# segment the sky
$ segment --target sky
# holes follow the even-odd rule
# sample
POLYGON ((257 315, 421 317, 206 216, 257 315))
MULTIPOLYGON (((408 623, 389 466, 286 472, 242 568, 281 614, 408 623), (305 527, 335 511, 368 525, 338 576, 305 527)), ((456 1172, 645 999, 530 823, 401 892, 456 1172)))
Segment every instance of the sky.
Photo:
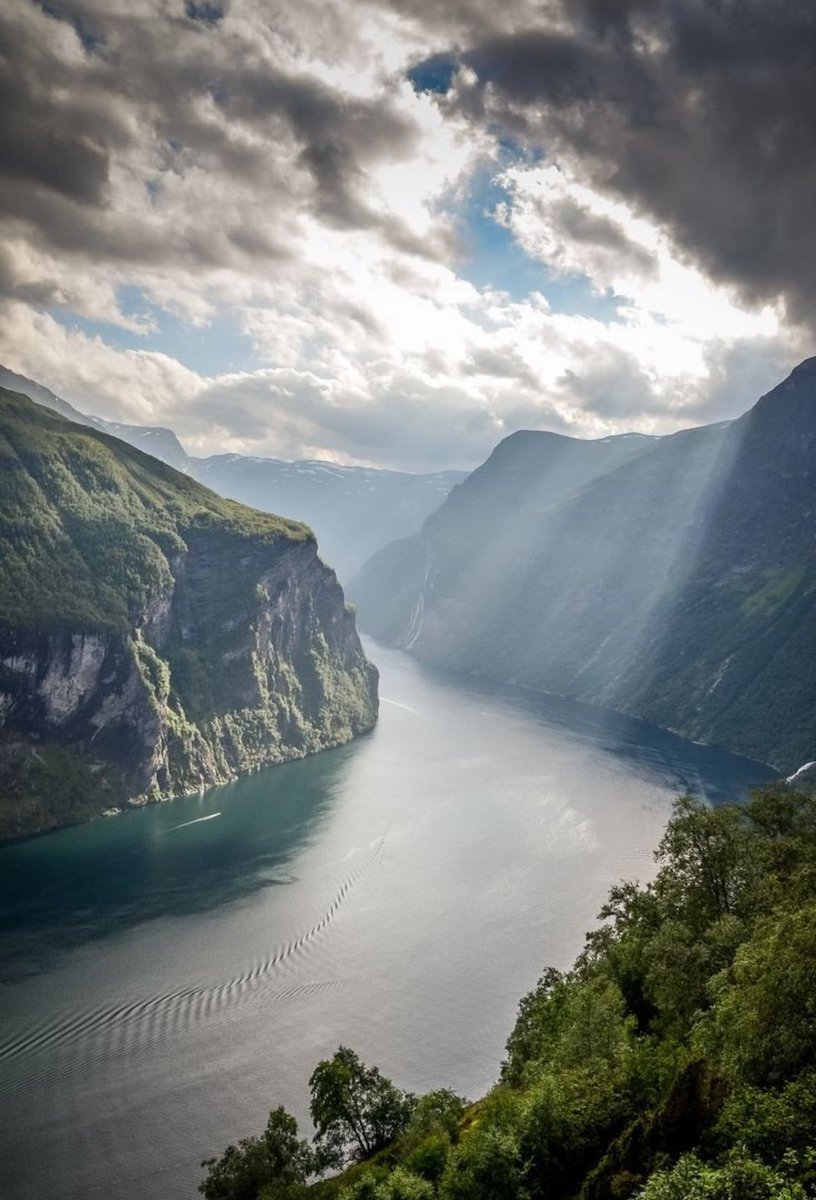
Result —
POLYGON ((593 438, 631 430, 659 433, 737 416, 815 349, 816 7, 802 0, 412 0, 7 0, 0 9, 0 362, 44 384, 83 410, 116 420, 173 427, 191 454, 230 452, 423 470, 473 467, 504 437, 522 427, 593 438))

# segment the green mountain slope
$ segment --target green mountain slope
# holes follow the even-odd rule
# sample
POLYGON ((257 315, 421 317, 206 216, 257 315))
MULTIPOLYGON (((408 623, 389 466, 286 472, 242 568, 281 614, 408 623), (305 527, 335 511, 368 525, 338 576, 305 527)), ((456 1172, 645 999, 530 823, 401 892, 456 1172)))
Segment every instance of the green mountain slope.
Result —
POLYGON ((94 428, 126 442, 177 469, 189 473, 189 459, 173 431, 163 427, 124 424, 79 412, 75 407, 40 384, 24 376, 11 371, 0 363, 0 388, 23 395, 73 422, 94 428))
POLYGON ((319 561, 313 536, 307 527, 225 501, 184 475, 112 437, 69 422, 14 393, 0 393, 0 837, 46 829, 122 803, 176 793, 228 779, 238 773, 336 744, 371 727, 376 717, 376 672, 366 660, 335 575, 319 561))
POLYGON ((394 540, 419 531, 426 517, 440 506, 451 489, 467 475, 463 471, 445 471, 423 474, 371 468, 342 466, 329 461, 291 461, 229 453, 202 458, 188 456, 174 433, 165 427, 124 424, 84 414, 45 387, 0 365, 0 386, 24 395, 70 420, 114 436, 189 475, 220 494, 259 510, 289 515, 308 524, 318 536, 322 556, 345 582, 373 553, 394 540))
POLYGON ((430 661, 632 712, 690 736, 723 745, 791 769, 812 756, 816 737, 816 558, 813 518, 816 488, 812 466, 816 437, 816 360, 809 360, 737 422, 689 431, 644 444, 626 461, 600 457, 601 470, 577 480, 566 467, 572 459, 585 462, 595 444, 557 438, 554 454, 527 473, 516 470, 509 438, 425 525, 422 535, 375 555, 349 587, 363 625, 376 636, 404 646, 430 661))

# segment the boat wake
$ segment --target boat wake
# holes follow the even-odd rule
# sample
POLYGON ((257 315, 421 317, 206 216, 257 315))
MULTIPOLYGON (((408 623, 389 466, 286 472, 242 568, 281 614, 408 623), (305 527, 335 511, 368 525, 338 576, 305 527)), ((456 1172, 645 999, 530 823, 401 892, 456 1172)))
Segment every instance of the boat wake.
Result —
POLYGON ((182 823, 172 827, 165 831, 167 833, 214 819, 221 816, 220 812, 214 813, 182 823))
POLYGON ((235 1006, 249 1000, 282 1001, 338 986, 338 980, 327 979, 304 982, 293 979, 285 986, 280 986, 296 964, 300 970, 313 947, 321 941, 353 890, 380 862, 387 837, 387 829, 374 845, 365 862, 343 880, 327 909, 313 925, 234 977, 211 985, 184 987, 162 994, 70 1015, 61 1014, 0 1043, 1 1094, 30 1085, 32 1075, 42 1079, 65 1071, 64 1053, 70 1051, 84 1060, 89 1056, 102 1059, 124 1052, 141 1051, 162 1038, 182 1036, 198 1025, 231 1012, 235 1006), (15 1063, 20 1070, 9 1070, 15 1063))

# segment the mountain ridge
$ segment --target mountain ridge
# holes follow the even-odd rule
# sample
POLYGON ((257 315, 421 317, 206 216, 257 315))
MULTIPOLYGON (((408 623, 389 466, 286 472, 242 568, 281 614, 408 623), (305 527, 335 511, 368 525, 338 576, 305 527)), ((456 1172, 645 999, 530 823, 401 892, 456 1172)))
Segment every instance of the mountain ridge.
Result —
POLYGON ((373 552, 395 538, 417 532, 426 516, 441 504, 447 494, 468 473, 451 470, 416 474, 379 468, 346 466, 325 460, 289 460, 229 453, 200 458, 188 454, 172 430, 159 426, 130 425, 86 415, 47 388, 0 365, 0 385, 29 396, 34 401, 77 423, 95 427, 145 451, 227 497, 261 510, 283 513, 305 522, 315 530, 323 557, 347 580, 373 552))
POLYGON ((586 459, 593 451, 554 441, 555 459, 522 476, 501 466, 514 449, 505 442, 427 522, 419 536, 375 554, 349 587, 364 629, 384 641, 403 646, 429 661, 632 713, 686 735, 791 769, 812 757, 816 735, 816 673, 809 667, 816 651, 816 548, 813 537, 816 481, 811 468, 816 440, 816 359, 803 364, 738 420, 679 432, 656 441, 619 464, 606 458, 594 472, 586 459), (577 453, 579 472, 568 461, 577 453))
POLYGON ((27 396, 35 402, 76 423, 93 427, 129 443, 150 454, 178 470, 188 472, 188 457, 177 437, 169 428, 158 426, 142 426, 110 421, 98 416, 85 414, 44 386, 29 378, 11 371, 0 363, 0 387, 27 396))

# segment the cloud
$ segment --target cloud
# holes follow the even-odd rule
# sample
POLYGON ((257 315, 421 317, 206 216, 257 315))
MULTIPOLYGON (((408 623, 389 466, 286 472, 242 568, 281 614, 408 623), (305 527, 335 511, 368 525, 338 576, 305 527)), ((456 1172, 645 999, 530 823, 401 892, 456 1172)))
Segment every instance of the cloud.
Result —
MULTIPOLYGON (((53 275, 90 264, 122 273, 135 268, 167 273, 171 268, 202 276, 220 268, 256 274, 290 257, 310 217, 345 230, 375 229, 385 241, 419 255, 439 253, 439 240, 423 239, 379 197, 372 169, 411 156, 422 131, 393 85, 383 83, 375 94, 355 94, 353 77, 325 80, 325 64, 311 60, 295 34, 272 27, 262 5, 238 4, 218 18, 184 18, 161 0, 66 1, 47 7, 15 0, 0 15, 0 100, 7 115, 0 140, 3 186, 0 195, 0 223, 6 240, 23 239, 39 252, 43 276, 35 281, 45 294, 57 287, 53 275)), ((19 281, 5 281, 12 295, 19 281)))
POLYGON ((36 377, 81 409, 124 421, 168 425, 176 431, 190 452, 203 455, 227 451, 284 458, 315 458, 412 470, 473 467, 485 458, 500 439, 519 428, 542 428, 583 437, 600 437, 631 428, 657 433, 737 414, 786 373, 800 355, 777 333, 760 339, 694 338, 638 311, 630 319, 610 325, 578 315, 553 313, 543 299, 519 302, 501 293, 484 294, 454 283, 421 296, 408 295, 396 284, 375 294, 372 307, 381 311, 379 328, 353 319, 334 342, 324 330, 299 329, 297 312, 284 332, 292 341, 311 332, 324 340, 309 363, 305 352, 291 355, 291 363, 205 377, 161 353, 122 351, 16 302, 0 308, 0 355, 11 368, 36 377))
POLYGON ((746 305, 784 302, 791 318, 813 325, 812 282, 816 273, 816 241, 812 235, 811 198, 816 188, 816 125, 805 116, 816 109, 816 10, 804 0, 768 5, 762 0, 689 0, 681 5, 664 0, 559 0, 511 31, 477 35, 460 57, 469 69, 457 88, 456 105, 477 124, 496 123, 543 152, 598 193, 622 200, 666 229, 678 247, 712 280, 737 286, 746 305))
MULTIPOLYGON (((195 454, 224 450, 287 457, 319 456, 412 469, 476 465, 504 435, 524 426, 593 437, 635 427, 653 433, 735 414, 808 352, 806 335, 784 316, 802 313, 810 256, 800 210, 813 159, 802 158, 811 128, 788 113, 767 65, 807 23, 805 11, 787 2, 766 54, 735 19, 732 46, 713 37, 725 5, 638 3, 459 2, 310 0, 274 7, 261 0, 190 4, 177 0, 11 0, 0 15, 0 96, 12 113, 0 149, 0 361, 46 384, 82 409, 121 420, 171 425, 195 454), (252 351, 236 372, 227 349, 198 364, 170 327, 213 337, 226 327, 252 351), (466 256, 475 234, 514 250, 507 271, 468 274, 466 256), (776 169, 750 178, 754 136, 776 169), (730 74, 752 92, 742 113, 730 74), (743 260, 728 247, 738 234, 746 241, 743 260), (746 128, 762 94, 770 108, 746 128)), ((795 54, 790 86, 799 87, 802 51, 795 54)))

